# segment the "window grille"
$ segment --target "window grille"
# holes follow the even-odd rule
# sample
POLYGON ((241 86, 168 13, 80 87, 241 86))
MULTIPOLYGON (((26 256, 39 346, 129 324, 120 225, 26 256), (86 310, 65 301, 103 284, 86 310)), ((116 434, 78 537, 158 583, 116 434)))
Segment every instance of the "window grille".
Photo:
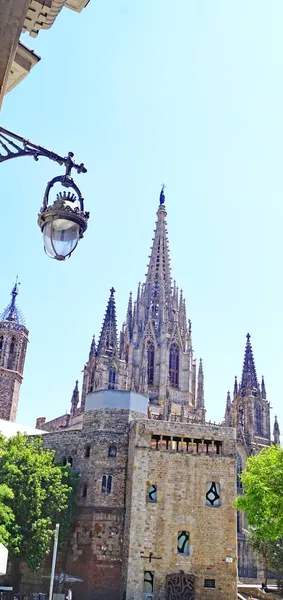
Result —
POLYGON ((183 530, 178 532, 177 553, 182 554, 189 555, 190 553, 190 545, 189 540, 190 542, 190 536, 189 532, 183 530))
POLYGON ((206 487, 206 505, 216 507, 220 506, 220 483, 216 482, 207 482, 206 487))
POLYGON ((147 501, 151 503, 156 503, 157 501, 157 486, 155 485, 149 485, 147 491, 147 501))
POLYGON ((154 591, 154 572, 150 571, 145 571, 144 574, 144 579, 143 592, 152 594, 154 591))
POLYGON ((207 588, 214 588, 216 587, 215 583, 215 579, 204 579, 204 587, 207 588))

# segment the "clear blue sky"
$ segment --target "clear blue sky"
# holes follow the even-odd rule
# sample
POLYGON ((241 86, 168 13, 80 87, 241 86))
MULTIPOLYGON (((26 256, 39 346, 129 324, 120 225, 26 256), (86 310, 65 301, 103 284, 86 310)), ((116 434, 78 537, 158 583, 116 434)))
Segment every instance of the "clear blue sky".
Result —
POLYGON ((144 279, 161 183, 166 182, 166 201, 173 276, 185 292, 188 314, 192 321, 195 355, 203 358, 207 417, 219 421, 223 416, 227 389, 233 388, 234 374, 241 375, 246 332, 251 334, 258 376, 265 375, 268 398, 283 427, 283 233, 282 149, 283 145, 283 7, 282 0, 221 0, 92 0, 80 15, 64 8, 51 30, 41 32, 35 40, 25 34, 23 41, 42 55, 42 60, 22 83, 6 97, 1 114, 1 124, 63 155, 73 149, 79 162, 84 161, 89 173, 78 177, 91 217, 88 231, 71 259, 63 265, 51 260, 43 253, 41 235, 36 222, 46 181, 60 172, 60 167, 45 160, 22 159, 1 165, 1 305, 5 308, 17 270, 22 284, 18 301, 31 332, 17 421, 33 425, 36 416, 55 417, 69 409, 72 390, 87 358, 92 334, 99 333, 110 286, 115 286, 119 325, 124 318, 130 289, 135 293, 138 281, 144 279))

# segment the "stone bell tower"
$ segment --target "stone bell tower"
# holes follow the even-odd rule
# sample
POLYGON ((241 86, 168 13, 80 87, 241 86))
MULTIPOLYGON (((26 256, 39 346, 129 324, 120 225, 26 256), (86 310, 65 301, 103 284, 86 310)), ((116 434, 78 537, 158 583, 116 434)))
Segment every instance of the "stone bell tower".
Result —
POLYGON ((2 314, 0 318, 0 418, 10 421, 15 421, 16 419, 19 397, 20 388, 23 378, 23 373, 29 333, 24 324, 24 319, 16 305, 16 299, 18 292, 18 284, 16 283, 11 291, 12 300, 2 314))

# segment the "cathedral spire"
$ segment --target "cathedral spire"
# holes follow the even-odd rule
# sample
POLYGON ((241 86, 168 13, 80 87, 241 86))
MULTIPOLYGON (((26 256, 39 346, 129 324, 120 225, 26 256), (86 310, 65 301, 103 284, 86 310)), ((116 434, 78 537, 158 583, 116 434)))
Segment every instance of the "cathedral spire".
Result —
POLYGON ((258 392, 259 387, 256 372, 254 361, 252 348, 250 340, 250 334, 248 333, 246 337, 246 343, 244 360, 243 367, 241 383, 240 387, 241 395, 244 396, 253 390, 258 392))
POLYGON ((277 420, 277 416, 275 416, 274 426, 273 430, 274 444, 276 445, 280 445, 280 430, 279 425, 277 420))
POLYGON ((95 357, 96 353, 96 352, 95 335, 93 335, 91 344, 90 349, 89 356, 89 360, 90 360, 95 357))
POLYGON ((172 299, 169 251, 166 224, 166 216, 164 187, 163 185, 160 195, 160 202, 157 214, 157 219, 151 251, 144 289, 144 299, 146 312, 145 315, 146 320, 151 319, 155 322, 162 320, 166 309, 171 315, 171 309, 172 299))
POLYGON ((16 305, 16 299, 19 292, 18 287, 19 285, 17 279, 16 282, 13 287, 11 294, 12 298, 9 304, 3 312, 0 317, 0 322, 7 321, 13 321, 20 324, 24 325, 24 318, 21 312, 16 305))
POLYGON ((117 352, 117 345, 118 347, 117 338, 116 309, 115 304, 115 296, 114 298, 115 289, 112 287, 110 291, 110 295, 108 303, 106 310, 101 332, 97 348, 97 355, 99 356, 103 355, 112 356, 117 352))
POLYGON ((79 393, 78 384, 78 380, 76 380, 75 384, 75 388, 74 388, 71 400, 71 414, 75 414, 74 413, 77 408, 79 401, 79 393))
POLYGON ((203 408, 204 406, 204 381, 203 368, 202 359, 200 359, 199 364, 198 376, 197 395, 197 408, 203 408))

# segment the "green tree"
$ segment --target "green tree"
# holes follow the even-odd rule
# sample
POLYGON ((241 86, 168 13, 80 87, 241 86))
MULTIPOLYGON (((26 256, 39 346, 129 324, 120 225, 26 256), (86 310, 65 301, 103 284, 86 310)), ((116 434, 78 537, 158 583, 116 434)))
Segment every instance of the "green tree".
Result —
POLYGON ((239 496, 236 501, 235 506, 238 510, 242 510, 246 513, 249 526, 254 527, 256 532, 255 536, 258 540, 265 541, 273 541, 278 539, 282 535, 283 527, 283 450, 278 446, 273 446, 264 449, 258 454, 250 457, 247 461, 246 468, 240 476, 243 484, 243 495, 239 496))
MULTIPOLYGON (((30 569, 34 571, 41 567, 45 556, 49 551, 55 523, 60 521, 65 510, 72 519, 73 511, 68 511, 68 504, 74 492, 69 468, 54 463, 55 452, 43 448, 42 438, 30 438, 19 434, 7 440, 1 436, 0 441, 0 485, 5 483, 12 491, 12 496, 6 501, 14 516, 7 525, 8 535, 8 548, 12 566, 13 583, 15 591, 18 591, 20 580, 19 566, 21 561, 25 561, 30 569)), ((70 523, 64 514, 64 528, 66 532, 70 531, 70 523)))
POLYGON ((268 572, 269 569, 273 568, 273 561, 276 550, 277 541, 273 541, 262 539, 259 537, 257 529, 253 527, 249 527, 247 534, 247 538, 248 544, 253 551, 257 554, 262 561, 264 570, 264 582, 267 586, 268 572))
POLYGON ((0 487, 0 542, 6 546, 8 545, 10 537, 9 529, 11 525, 14 521, 14 515, 12 509, 8 506, 8 502, 13 499, 13 493, 11 489, 5 484, 1 484, 0 487))

